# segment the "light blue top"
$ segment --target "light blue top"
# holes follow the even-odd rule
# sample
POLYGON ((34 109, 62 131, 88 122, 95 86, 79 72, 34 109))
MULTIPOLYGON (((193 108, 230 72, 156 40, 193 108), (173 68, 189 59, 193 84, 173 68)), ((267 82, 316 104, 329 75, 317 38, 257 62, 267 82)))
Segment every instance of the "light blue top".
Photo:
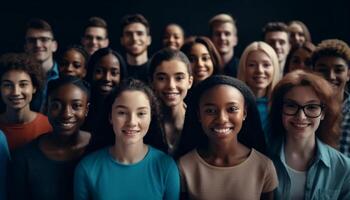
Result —
POLYGON ((10 156, 6 138, 1 130, 0 131, 0 199, 6 199, 6 177, 9 160, 10 156))
POLYGON ((179 172, 176 163, 171 157, 160 151, 148 145, 149 150, 144 159, 137 163, 128 165, 122 164, 113 159, 108 150, 110 148, 105 148, 93 153, 82 160, 76 168, 74 180, 74 196, 75 200, 97 199, 102 200, 133 199, 132 200, 144 199, 155 200, 160 199, 178 200, 180 192, 180 181, 179 172))
MULTIPOLYGON (((308 170, 306 175, 306 179, 304 199, 311 200, 349 200, 350 198, 350 159, 331 147, 325 144, 318 139, 316 139, 316 154, 313 163, 308 170)), ((288 200, 290 199, 290 195, 291 181, 286 168, 282 161, 281 149, 282 145, 280 144, 276 154, 271 157, 275 165, 279 181, 279 185, 275 193, 275 199, 288 200)))

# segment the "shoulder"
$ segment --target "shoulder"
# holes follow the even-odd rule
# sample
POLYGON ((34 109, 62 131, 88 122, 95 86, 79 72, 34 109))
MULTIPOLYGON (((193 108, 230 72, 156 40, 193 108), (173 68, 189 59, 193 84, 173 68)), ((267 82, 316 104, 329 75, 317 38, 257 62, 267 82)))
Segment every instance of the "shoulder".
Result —
POLYGON ((343 169, 345 171, 350 171, 350 158, 349 158, 337 150, 327 145, 322 143, 322 149, 323 147, 325 151, 322 151, 326 153, 329 160, 330 165, 334 166, 340 169, 337 170, 339 170, 343 169))
POLYGON ((185 156, 180 157, 179 161, 178 161, 180 168, 187 168, 195 163, 197 163, 198 159, 197 158, 197 153, 196 149, 195 149, 191 151, 184 155, 185 156))
POLYGON ((108 148, 110 147, 105 147, 105 148, 95 151, 85 156, 80 162, 78 166, 81 167, 92 169, 100 166, 103 165, 108 158, 108 148))
POLYGON ((275 171, 275 168, 273 163, 271 159, 266 156, 258 151, 254 149, 252 149, 251 156, 251 161, 254 163, 255 167, 259 168, 264 171, 275 171))
POLYGON ((23 146, 16 149, 12 152, 11 153, 11 160, 14 162, 24 160, 29 160, 38 158, 40 154, 40 150, 38 145, 39 139, 38 137, 37 139, 35 139, 29 143, 23 146))
POLYGON ((176 165, 174 160, 173 159, 173 158, 161 151, 149 145, 148 144, 149 150, 149 152, 147 156, 153 161, 158 163, 162 165, 166 164, 171 165, 176 165))

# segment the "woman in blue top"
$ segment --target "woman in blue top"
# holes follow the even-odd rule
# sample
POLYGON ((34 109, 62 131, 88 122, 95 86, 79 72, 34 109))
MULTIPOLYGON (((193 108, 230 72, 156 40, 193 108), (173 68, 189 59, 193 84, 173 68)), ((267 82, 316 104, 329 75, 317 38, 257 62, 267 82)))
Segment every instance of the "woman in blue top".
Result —
POLYGON ((144 138, 146 134, 153 134, 148 132, 152 117, 158 115, 159 111, 156 100, 150 88, 140 81, 132 79, 128 79, 113 90, 107 100, 107 106, 110 108, 107 114, 115 136, 115 145, 100 150, 90 155, 83 159, 76 169, 75 176, 74 191, 76 200, 84 199, 97 199, 101 200, 108 199, 150 199, 154 200, 159 199, 179 199, 179 194, 180 186, 178 169, 173 159, 164 153, 144 143, 144 138))
POLYGON ((279 180, 279 186, 275 194, 276 199, 282 199, 286 200, 291 199, 350 199, 350 159, 346 157, 335 149, 333 147, 337 146, 339 135, 340 103, 337 98, 334 98, 332 89, 328 82, 321 77, 301 70, 296 70, 286 75, 276 86, 271 97, 271 126, 273 145, 270 145, 271 149, 271 157, 274 162, 277 172, 279 180))
POLYGON ((2 131, 0 129, 0 199, 6 199, 6 177, 9 160, 10 155, 7 143, 6 138, 2 131))
POLYGON ((268 127, 268 104, 273 87, 277 84, 281 77, 281 72, 279 64, 277 55, 272 47, 264 42, 258 41, 252 43, 246 47, 240 59, 239 67, 237 77, 248 85, 253 92, 256 98, 256 101, 259 112, 262 125, 265 135, 265 139, 267 139, 268 127))

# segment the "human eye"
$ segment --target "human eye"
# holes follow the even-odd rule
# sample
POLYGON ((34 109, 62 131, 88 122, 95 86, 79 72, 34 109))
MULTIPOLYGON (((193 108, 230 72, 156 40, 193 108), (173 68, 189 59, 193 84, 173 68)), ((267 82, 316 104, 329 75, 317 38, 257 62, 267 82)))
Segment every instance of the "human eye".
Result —
POLYGON ((139 111, 137 114, 138 116, 142 118, 148 115, 148 112, 146 111, 139 111))
POLYGON ((273 65, 269 62, 265 62, 264 64, 263 62, 263 67, 266 68, 270 67, 271 66, 273 65))
POLYGON ((233 113, 237 112, 238 110, 239 112, 239 108, 236 106, 231 106, 228 108, 228 112, 233 113))
POLYGON ((313 111, 318 110, 322 107, 320 105, 316 104, 308 104, 310 105, 306 105, 305 108, 310 111, 313 111))
POLYGON ((78 69, 82 66, 80 62, 74 62, 73 64, 74 68, 78 69))
POLYGON ((62 60, 60 64, 61 64, 61 66, 65 67, 69 65, 69 62, 66 60, 62 60))
POLYGON ((28 82, 20 82, 19 86, 22 88, 24 88, 30 85, 29 84, 28 82))
POLYGON ((96 67, 94 71, 94 73, 99 75, 103 73, 103 69, 100 67, 96 67))
POLYGON ((111 76, 117 76, 121 73, 117 70, 112 70, 111 74, 113 75, 111 76))
POLYGON ((157 77, 156 75, 156 80, 161 81, 163 81, 167 78, 163 75, 158 75, 157 77))
POLYGON ((334 72, 338 74, 344 72, 345 71, 345 67, 341 66, 337 67, 336 67, 334 71, 336 71, 334 72))
POLYGON ((204 113, 211 115, 215 115, 216 113, 216 109, 213 107, 205 107, 204 109, 204 113))
POLYGON ((9 88, 14 87, 12 86, 14 85, 9 82, 4 82, 0 85, 5 88, 9 88))
POLYGON ((116 112, 117 117, 118 116, 122 116, 127 114, 127 112, 126 111, 122 109, 118 109, 116 112))
POLYGON ((49 110, 60 110, 62 106, 63 105, 59 102, 57 101, 53 101, 49 103, 49 110))
POLYGON ((196 56, 190 55, 189 58, 190 62, 192 63, 196 62, 197 58, 196 56))
POLYGON ((202 58, 203 61, 206 62, 211 60, 211 59, 210 55, 204 55, 202 58))
POLYGON ((177 75, 175 78, 175 80, 179 82, 180 81, 184 80, 185 79, 185 75, 177 75))
POLYGON ((77 102, 72 104, 72 108, 75 110, 79 110, 83 108, 83 104, 81 102, 77 102))
POLYGON ((253 62, 248 62, 247 65, 249 67, 253 67, 257 66, 257 64, 253 62))

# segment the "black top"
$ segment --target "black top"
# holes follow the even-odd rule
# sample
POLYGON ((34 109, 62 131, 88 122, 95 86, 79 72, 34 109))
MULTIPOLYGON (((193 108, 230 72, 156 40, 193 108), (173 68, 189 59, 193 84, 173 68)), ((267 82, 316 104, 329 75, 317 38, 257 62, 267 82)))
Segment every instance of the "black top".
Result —
POLYGON ((145 63, 141 65, 131 65, 127 64, 127 73, 129 78, 133 78, 138 79, 144 82, 144 83, 148 83, 148 62, 145 63))
POLYGON ((237 76, 237 74, 239 66, 239 59, 236 57, 232 57, 230 61, 224 66, 224 72, 223 74, 228 76, 236 78, 237 76))

